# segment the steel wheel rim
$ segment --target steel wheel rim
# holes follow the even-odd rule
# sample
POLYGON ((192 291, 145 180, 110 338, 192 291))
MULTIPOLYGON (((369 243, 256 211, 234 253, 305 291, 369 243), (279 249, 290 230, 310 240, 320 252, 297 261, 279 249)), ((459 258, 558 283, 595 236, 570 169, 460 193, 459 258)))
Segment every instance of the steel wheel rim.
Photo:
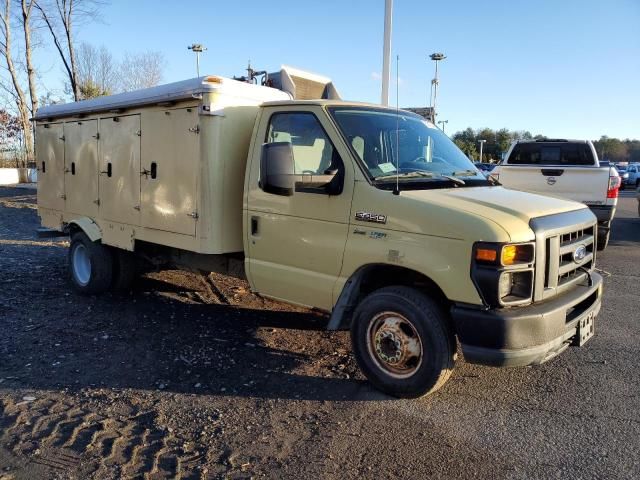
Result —
POLYGON ((396 378, 408 378, 415 374, 422 364, 424 353, 420 337, 414 325, 404 316, 396 312, 382 312, 373 317, 367 328, 367 347, 369 355, 377 366, 387 374, 396 378))
POLYGON ((89 283, 91 275, 91 264, 87 249, 84 245, 79 244, 74 247, 72 258, 72 266, 73 274, 76 280, 81 286, 85 286, 89 283))

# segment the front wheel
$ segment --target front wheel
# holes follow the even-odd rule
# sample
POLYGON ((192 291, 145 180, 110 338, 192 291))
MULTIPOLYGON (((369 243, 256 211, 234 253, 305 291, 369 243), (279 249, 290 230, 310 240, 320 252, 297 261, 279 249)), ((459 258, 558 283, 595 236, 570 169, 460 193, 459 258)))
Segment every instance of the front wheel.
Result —
POLYGON ((446 315, 437 303, 427 296, 412 288, 401 286, 381 288, 367 296, 356 309, 351 329, 351 336, 354 353, 360 369, 376 388, 388 394, 398 397, 413 398, 432 393, 439 389, 450 377, 454 367, 455 341, 449 326, 446 315))

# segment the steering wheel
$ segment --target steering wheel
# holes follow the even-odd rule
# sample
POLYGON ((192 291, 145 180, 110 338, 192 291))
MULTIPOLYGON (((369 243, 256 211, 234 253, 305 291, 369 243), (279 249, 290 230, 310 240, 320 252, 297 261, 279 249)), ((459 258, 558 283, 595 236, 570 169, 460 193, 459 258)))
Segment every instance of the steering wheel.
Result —
POLYGON ((424 157, 419 156, 414 159, 410 161, 406 161, 399 165, 400 169, 415 169, 417 163, 427 163, 427 159, 424 157))

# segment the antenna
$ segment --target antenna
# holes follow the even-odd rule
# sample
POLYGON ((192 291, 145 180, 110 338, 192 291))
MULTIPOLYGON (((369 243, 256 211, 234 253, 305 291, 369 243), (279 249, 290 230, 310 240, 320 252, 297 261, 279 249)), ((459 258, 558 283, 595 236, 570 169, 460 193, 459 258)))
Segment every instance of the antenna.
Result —
POLYGON ((400 192, 399 187, 399 54, 396 57, 396 187, 392 194, 399 195, 400 192))

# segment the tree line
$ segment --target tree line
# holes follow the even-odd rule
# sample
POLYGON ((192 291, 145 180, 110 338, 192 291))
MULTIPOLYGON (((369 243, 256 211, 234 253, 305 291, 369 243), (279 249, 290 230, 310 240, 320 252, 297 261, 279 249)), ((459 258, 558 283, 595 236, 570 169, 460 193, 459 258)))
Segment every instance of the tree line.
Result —
MULTIPOLYGON (((541 134, 532 135, 529 131, 511 131, 505 128, 497 130, 493 130, 489 128, 475 129, 470 128, 457 132, 451 137, 454 142, 468 157, 474 161, 490 162, 494 163, 500 161, 509 148, 512 142, 519 140, 536 140, 549 138, 541 134), (482 151, 482 159, 479 158, 480 140, 484 140, 482 151)), ((615 162, 640 162, 640 140, 623 139, 623 140, 602 135, 599 140, 592 140, 600 159, 615 162)))
POLYGON ((75 101, 157 85, 162 79, 165 62, 162 53, 152 51, 126 54, 121 60, 116 59, 106 47, 77 42, 76 36, 79 28, 101 20, 101 9, 108 0, 0 0, 0 62, 7 74, 0 75, 0 96, 7 107, 0 109, 0 162, 11 155, 17 166, 23 166, 28 161, 33 159, 33 126, 30 120, 40 106, 56 103, 63 103, 68 100, 75 101), (48 47, 53 48, 65 76, 64 95, 55 94, 41 83, 41 66, 34 63, 34 50, 48 47))

